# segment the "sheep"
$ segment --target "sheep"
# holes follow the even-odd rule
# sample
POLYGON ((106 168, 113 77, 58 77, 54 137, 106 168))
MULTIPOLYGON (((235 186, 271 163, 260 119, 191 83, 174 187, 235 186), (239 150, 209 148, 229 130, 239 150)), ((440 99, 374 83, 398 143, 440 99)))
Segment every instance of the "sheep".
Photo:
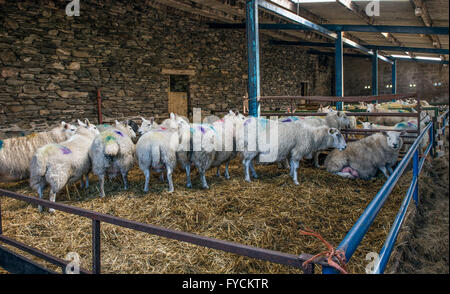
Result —
MULTIPOLYGON (((88 154, 89 148, 95 137, 99 132, 95 125, 89 123, 84 124, 79 121, 80 126, 77 129, 75 134, 69 139, 58 144, 53 143, 40 147, 33 156, 30 163, 30 184, 31 188, 38 192, 40 198, 43 198, 43 190, 47 183, 51 186, 50 193, 50 201, 55 202, 57 194, 66 184, 77 181, 84 175, 88 174, 91 166, 88 154)), ((39 206, 39 211, 42 212, 42 206, 39 206)), ((49 209, 49 212, 53 212, 55 209, 49 209)))
POLYGON ((180 115, 174 114, 175 113, 171 112, 169 118, 164 120, 160 125, 166 127, 175 129, 178 128, 178 122, 181 120, 186 121, 184 122, 189 123, 189 120, 185 117, 180 115))
POLYGON ((137 129, 137 133, 140 137, 141 136, 147 132, 155 128, 158 128, 159 126, 155 121, 154 117, 152 117, 148 120, 142 117, 141 118, 141 126, 137 129))
MULTIPOLYGON (((149 181, 151 173, 151 168, 161 173, 165 168, 169 187, 169 192, 173 192, 174 190, 172 178, 172 174, 177 164, 177 152, 179 148, 179 138, 178 129, 160 126, 145 132, 139 139, 136 146, 136 153, 140 169, 144 172, 145 178, 144 192, 148 192, 149 188, 149 181)), ((144 120, 142 124, 146 124, 144 120)))
MULTIPOLYGON (((352 122, 346 114, 342 111, 335 111, 331 110, 331 111, 327 113, 325 119, 318 117, 308 117, 303 120, 299 120, 298 123, 302 123, 311 126, 326 126, 331 128, 335 128, 339 130, 350 127, 352 122)), ((314 167, 320 167, 319 162, 319 156, 322 150, 315 150, 315 152, 304 157, 308 159, 314 158, 314 167)))
MULTIPOLYGON (((368 121, 371 122, 382 125, 391 126, 392 126, 405 120, 415 119, 413 118, 415 117, 394 117, 388 116, 382 117, 378 117, 374 116, 376 117, 368 117, 368 121)), ((368 104, 367 108, 367 112, 388 112, 392 113, 401 112, 405 112, 407 111, 401 110, 394 110, 384 109, 377 104, 368 104)))
POLYGON ((30 161, 33 155, 38 148, 50 143, 58 143, 67 140, 76 133, 76 126, 63 121, 60 125, 48 131, 35 133, 22 137, 11 138, 3 140, 0 140, 0 182, 6 182, 19 181, 29 177, 29 167, 30 161))
MULTIPOLYGON (((238 143, 238 148, 242 148, 242 153, 245 177, 245 181, 251 182, 249 171, 251 167, 252 160, 258 156, 259 162, 279 162, 285 159, 289 159, 290 167, 290 174, 295 185, 299 185, 297 177, 297 170, 301 159, 305 156, 315 151, 330 148, 346 149, 346 145, 345 141, 338 129, 325 126, 311 126, 304 124, 300 124, 293 122, 279 123, 276 121, 259 118, 250 118, 243 123, 239 128, 238 143), (270 144, 265 144, 265 140, 269 136, 270 144)), ((253 170, 252 172, 253 176, 257 175, 253 170)))
POLYGON ((216 154, 215 150, 220 150, 220 141, 218 138, 219 135, 213 125, 209 124, 197 124, 199 123, 188 124, 183 120, 179 120, 180 148, 177 154, 177 159, 186 171, 187 187, 193 187, 190 178, 190 167, 192 163, 197 169, 200 175, 202 188, 207 189, 209 188, 206 179, 205 173, 211 166, 214 161, 216 154))
MULTIPOLYGON (((363 125, 363 129, 376 129, 399 130, 417 130, 417 119, 413 119, 413 120, 399 122, 394 126, 387 126, 375 124, 371 122, 364 122, 363 125)), ((419 145, 420 146, 419 150, 422 155, 429 142, 429 133, 427 132, 424 136, 419 145)), ((426 126, 426 122, 427 124, 430 120, 429 116, 424 113, 425 114, 422 120, 421 119, 420 127, 422 131, 426 126)), ((407 151, 403 148, 402 151, 407 151)))
MULTIPOLYGON (((124 124, 132 129, 135 134, 137 133, 139 126, 132 120, 126 120, 122 123, 124 124)), ((100 133, 108 129, 114 128, 116 126, 109 124, 104 123, 102 124, 96 125, 96 126, 100 133)))
POLYGON ((328 155, 325 161, 325 166, 327 171, 343 177, 352 179, 359 178, 367 180, 375 176, 379 169, 387 177, 393 172, 392 167, 396 164, 400 150, 402 146, 403 142, 400 136, 402 133, 395 131, 389 131, 371 135, 358 141, 350 142, 345 150, 342 151, 334 150, 328 155))
POLYGON ((239 123, 244 121, 247 118, 238 112, 234 113, 231 109, 229 113, 222 118, 213 122, 212 125, 218 134, 217 139, 219 140, 220 150, 215 150, 216 154, 214 160, 211 164, 211 167, 216 167, 217 169, 216 175, 220 178, 220 168, 221 164, 225 163, 225 173, 224 175, 226 179, 230 179, 229 170, 229 161, 236 157, 237 153, 236 146, 236 127, 239 123))
POLYGON ((132 140, 136 135, 132 127, 128 124, 124 125, 116 120, 114 128, 110 128, 100 133, 94 139, 90 147, 88 152, 92 165, 92 171, 99 179, 100 197, 105 197, 104 186, 104 180, 106 173, 110 179, 115 177, 119 171, 123 180, 124 190, 128 189, 127 173, 133 167, 135 147, 132 140))

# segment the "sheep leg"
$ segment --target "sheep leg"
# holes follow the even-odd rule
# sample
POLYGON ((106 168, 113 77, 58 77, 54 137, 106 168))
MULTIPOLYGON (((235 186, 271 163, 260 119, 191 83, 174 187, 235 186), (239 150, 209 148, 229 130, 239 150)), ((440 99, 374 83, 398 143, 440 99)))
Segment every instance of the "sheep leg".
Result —
POLYGON ((218 166, 216 171, 216 175, 219 179, 220 177, 220 166, 218 166))
POLYGON ((379 167, 379 168, 385 176, 387 178, 389 178, 389 175, 386 169, 386 167, 379 167))
POLYGON ((291 175, 295 185, 299 185, 299 183, 297 177, 297 170, 299 166, 299 161, 296 161, 291 159, 290 164, 292 168, 292 175, 291 175))
POLYGON ((85 188, 86 190, 89 186, 89 176, 87 175, 85 175, 85 188))
POLYGON ((149 183, 150 175, 151 173, 149 168, 148 168, 144 171, 145 179, 144 192, 148 192, 149 188, 149 183))
POLYGON ((102 173, 101 175, 98 175, 99 181, 100 192, 100 196, 101 198, 105 197, 104 187, 105 177, 102 173))
POLYGON ((393 174, 393 170, 391 166, 387 165, 386 167, 390 175, 391 174, 392 175, 393 174))
MULTIPOLYGON (((44 185, 40 185, 38 189, 38 194, 40 199, 43 199, 43 193, 44 185)), ((43 211, 43 207, 42 205, 38 205, 39 212, 42 212, 43 211)))
POLYGON ((351 173, 345 172, 337 172, 336 175, 338 175, 342 177, 351 179, 355 179, 355 178, 351 173))
POLYGON ((319 159, 320 151, 318 151, 314 153, 314 165, 316 168, 320 168, 319 161, 319 159))
POLYGON ((209 187, 207 183, 205 174, 205 170, 201 169, 199 169, 200 176, 202 185, 202 188, 207 189, 209 189, 209 187))
POLYGON ((250 160, 248 159, 244 159, 242 163, 243 163, 244 167, 244 169, 245 181, 250 182, 251 182, 250 176, 249 173, 250 160))
POLYGON ((128 190, 128 183, 127 176, 128 172, 124 171, 121 172, 121 173, 123 181, 124 186, 124 190, 128 190))
POLYGON ((83 175, 81 180, 80 181, 80 188, 83 189, 84 187, 84 175, 83 175))
POLYGON ((190 174, 190 166, 188 163, 185 167, 186 174, 186 178, 187 184, 186 183, 187 188, 192 188, 192 186, 190 174))
POLYGON ((174 188, 172 178, 172 172, 173 172, 171 168, 166 166, 167 175, 167 179, 169 186, 169 192, 173 192, 174 190, 174 188))
MULTIPOLYGON (((53 191, 53 189, 51 189, 50 192, 49 200, 53 202, 57 201, 56 200, 56 192, 53 191)), ((49 210, 47 210, 51 213, 53 213, 55 210, 53 208, 49 208, 49 210)))
POLYGON ((225 169, 225 173, 224 175, 227 180, 231 179, 230 178, 229 171, 229 161, 227 161, 226 164, 225 169))
POLYGON ((254 168, 253 163, 254 162, 250 161, 250 165, 249 165, 251 173, 252 173, 252 177, 256 179, 258 178, 258 176, 254 168))
POLYGON ((159 178, 160 182, 164 182, 164 173, 161 173, 159 178))

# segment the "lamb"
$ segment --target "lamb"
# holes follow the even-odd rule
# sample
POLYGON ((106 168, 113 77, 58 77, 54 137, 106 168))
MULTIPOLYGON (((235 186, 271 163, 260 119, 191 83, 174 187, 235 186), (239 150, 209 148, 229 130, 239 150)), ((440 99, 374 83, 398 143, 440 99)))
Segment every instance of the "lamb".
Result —
POLYGON ((380 169, 387 178, 393 172, 392 167, 396 164, 400 150, 402 146, 403 142, 398 131, 389 131, 372 135, 358 141, 350 142, 344 151, 333 150, 327 157, 325 161, 326 170, 339 176, 352 179, 359 178, 367 180, 375 176, 380 169))
POLYGON ((0 182, 7 182, 23 180, 29 177, 29 169, 30 161, 33 155, 38 148, 51 143, 58 143, 67 140, 76 133, 76 126, 63 121, 60 125, 46 132, 34 133, 27 136, 0 140, 0 182))
MULTIPOLYGON (((43 190, 47 183, 51 186, 50 193, 50 201, 55 202, 57 193, 67 184, 77 181, 84 175, 88 174, 91 166, 88 154, 89 148, 98 132, 96 126, 89 123, 84 124, 79 121, 80 127, 77 127, 76 134, 69 139, 61 143, 57 144, 53 143, 40 147, 32 157, 30 165, 30 185, 34 190, 38 192, 40 198, 43 198, 43 190)), ((42 206, 39 206, 39 211, 42 212, 42 206)), ((53 209, 49 209, 49 212, 53 212, 53 209)))
POLYGON ((109 178, 115 178, 119 171, 123 180, 124 190, 128 190, 128 181, 127 179, 128 171, 133 167, 135 147, 132 140, 136 135, 130 124, 124 125, 116 120, 114 128, 109 128, 97 135, 89 149, 89 157, 91 161, 93 173, 99 177, 100 197, 105 197, 104 186, 104 181, 105 175, 109 175, 109 178))
MULTIPOLYGON (((238 148, 242 148, 242 152, 245 178, 246 182, 251 182, 249 172, 252 160, 258 156, 259 162, 279 162, 289 158, 290 168, 290 173, 295 185, 299 184, 297 177, 297 170, 301 159, 305 156, 315 151, 330 148, 346 149, 346 145, 345 141, 339 130, 325 126, 321 126, 317 127, 293 122, 279 123, 278 122, 259 118, 250 118, 244 122, 239 129, 238 144, 238 148), (270 144, 264 144, 265 140, 269 135, 270 144), (242 136, 245 132, 248 136, 242 136), (254 143, 252 136, 256 139, 254 143)), ((252 170, 252 174, 257 175, 252 170)))

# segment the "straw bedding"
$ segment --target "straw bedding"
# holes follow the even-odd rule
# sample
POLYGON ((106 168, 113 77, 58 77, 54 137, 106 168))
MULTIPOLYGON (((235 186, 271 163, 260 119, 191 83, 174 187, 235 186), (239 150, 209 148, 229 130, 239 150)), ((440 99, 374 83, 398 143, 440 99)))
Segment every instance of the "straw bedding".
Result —
MULTIPOLYGON (((144 176, 136 166, 129 174, 130 189, 123 192, 120 181, 116 180, 105 184, 106 198, 98 198, 97 179, 91 175, 91 186, 86 190, 70 188, 70 200, 65 192, 58 195, 56 201, 137 221, 259 247, 295 254, 307 253, 315 254, 324 250, 324 245, 313 237, 299 235, 299 228, 307 227, 318 232, 336 247, 386 180, 382 177, 369 181, 344 179, 304 164, 299 169, 300 186, 294 186, 286 170, 278 169, 276 165, 256 166, 260 178, 249 184, 243 180, 241 164, 236 160, 230 167, 231 181, 215 177, 215 171, 211 170, 206 174, 211 188, 202 191, 196 172, 193 173, 193 189, 184 188, 185 176, 179 171, 174 174, 175 193, 167 193, 167 183, 161 183, 157 177, 152 177, 150 193, 142 193, 144 176)), ((240 256, 126 229, 102 223, 101 256, 103 273, 301 273, 298 269, 240 256)), ((37 208, 22 202, 1 197, 4 234, 63 259, 70 252, 77 252, 81 258, 81 267, 91 269, 91 220, 58 211, 54 214, 38 213, 37 208)), ((362 274, 367 263, 365 257, 368 252, 380 250, 406 191, 411 176, 409 172, 403 176, 348 265, 349 272, 362 274)), ((10 184, 1 184, 0 187, 28 195, 35 195, 25 182, 10 184)))

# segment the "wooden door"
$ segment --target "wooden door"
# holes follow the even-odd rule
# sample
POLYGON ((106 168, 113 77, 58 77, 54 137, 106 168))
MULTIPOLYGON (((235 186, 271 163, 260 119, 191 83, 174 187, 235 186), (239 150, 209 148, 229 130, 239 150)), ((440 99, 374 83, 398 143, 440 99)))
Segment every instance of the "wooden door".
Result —
POLYGON ((188 105, 187 98, 188 97, 187 92, 169 92, 168 107, 169 114, 171 112, 175 113, 179 115, 187 116, 188 109, 188 105))

